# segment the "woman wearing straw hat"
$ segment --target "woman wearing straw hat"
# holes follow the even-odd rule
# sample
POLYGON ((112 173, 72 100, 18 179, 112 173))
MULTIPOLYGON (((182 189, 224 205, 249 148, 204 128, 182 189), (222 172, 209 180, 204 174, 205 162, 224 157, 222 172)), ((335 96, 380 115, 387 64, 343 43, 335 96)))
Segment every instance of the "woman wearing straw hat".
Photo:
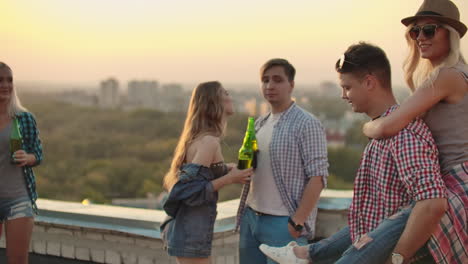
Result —
MULTIPOLYGON (((467 26, 460 21, 460 13, 455 4, 448 0, 425 0, 415 16, 405 18, 401 21, 407 28, 406 37, 409 48, 409 54, 404 64, 405 79, 413 93, 401 107, 388 116, 368 123, 364 126, 364 133, 368 136, 374 138, 385 138, 394 135, 416 117, 422 115, 433 135, 439 151, 439 159, 444 181, 448 190, 447 196, 449 204, 448 210, 429 240, 428 247, 436 263, 468 263, 468 66, 460 51, 460 39, 467 33, 467 26)), ((425 243, 420 240, 413 243, 406 248, 416 248, 425 243)), ((396 252, 400 250, 397 245, 396 252)))

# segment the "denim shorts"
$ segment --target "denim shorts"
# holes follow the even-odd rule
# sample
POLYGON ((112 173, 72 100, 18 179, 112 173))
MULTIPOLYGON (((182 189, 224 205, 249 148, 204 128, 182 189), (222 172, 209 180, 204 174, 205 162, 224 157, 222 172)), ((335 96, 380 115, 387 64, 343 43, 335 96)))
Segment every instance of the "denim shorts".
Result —
POLYGON ((170 220, 162 225, 162 234, 161 234, 164 246, 170 256, 193 258, 208 258, 211 254, 215 220, 217 215, 215 202, 210 206, 204 206, 206 205, 192 207, 182 206, 183 209, 179 211, 175 219, 170 220))
POLYGON ((24 196, 17 198, 10 199, 4 198, 0 198, 0 223, 3 223, 5 221, 11 220, 24 217, 34 217, 34 215, 31 202, 28 196, 24 196))

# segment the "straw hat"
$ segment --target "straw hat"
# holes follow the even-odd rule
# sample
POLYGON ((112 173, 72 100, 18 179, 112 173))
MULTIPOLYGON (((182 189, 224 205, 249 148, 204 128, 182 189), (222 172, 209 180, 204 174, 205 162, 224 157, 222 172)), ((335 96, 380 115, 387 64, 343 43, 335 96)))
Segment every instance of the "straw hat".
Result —
POLYGON ((421 6, 415 16, 408 17, 401 20, 401 21, 406 27, 412 23, 417 19, 422 18, 431 18, 439 21, 443 23, 451 26, 458 31, 461 37, 463 37, 467 31, 467 26, 460 21, 460 13, 458 9, 454 3, 449 0, 425 0, 421 6))

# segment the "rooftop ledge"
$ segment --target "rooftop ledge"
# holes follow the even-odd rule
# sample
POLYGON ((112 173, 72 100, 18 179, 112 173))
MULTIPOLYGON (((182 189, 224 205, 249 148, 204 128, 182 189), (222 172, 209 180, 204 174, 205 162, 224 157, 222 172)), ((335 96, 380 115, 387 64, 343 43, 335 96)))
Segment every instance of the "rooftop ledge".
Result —
MULTIPOLYGON (((43 223, 52 225, 77 227, 88 229, 106 230, 120 233, 124 233, 151 238, 160 238, 159 226, 166 216, 165 212, 161 210, 142 209, 108 205, 102 205, 94 204, 84 205, 80 203, 43 199, 38 199, 37 204, 39 208, 39 215, 35 220, 37 224, 43 223)), ((331 190, 327 189, 322 192, 318 207, 320 212, 347 211, 351 202, 352 195, 352 191, 346 190, 331 190)), ((218 213, 215 228, 215 233, 228 231, 234 229, 239 199, 222 202, 218 203, 218 213)))
MULTIPOLYGON (((95 263, 118 264, 175 264, 174 258, 169 257, 163 248, 163 243, 160 237, 159 226, 166 216, 165 211, 95 204, 85 205, 75 202, 69 202, 54 200, 38 199, 39 214, 36 218, 30 246, 31 257, 31 263, 64 264, 84 264, 95 263)), ((239 233, 232 232, 234 228, 239 199, 218 203, 218 215, 215 224, 215 232, 213 240, 212 263, 217 264, 239 264, 238 247, 239 233)), ((328 237, 347 224, 347 216, 348 208, 351 202, 352 191, 326 190, 321 193, 316 228, 316 238, 328 237)), ((5 236, 1 236, 0 241, 0 263, 5 263, 5 236)))

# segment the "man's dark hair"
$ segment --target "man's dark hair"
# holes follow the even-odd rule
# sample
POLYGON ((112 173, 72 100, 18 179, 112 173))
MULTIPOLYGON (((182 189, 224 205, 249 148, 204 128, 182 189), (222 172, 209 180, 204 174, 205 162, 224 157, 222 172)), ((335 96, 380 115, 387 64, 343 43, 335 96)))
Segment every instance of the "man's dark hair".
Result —
POLYGON ((374 45, 363 42, 360 42, 349 47, 341 58, 336 62, 335 67, 336 71, 340 73, 351 73, 360 78, 364 77, 367 74, 371 74, 377 77, 380 83, 383 87, 391 89, 391 69, 389 61, 384 51, 380 48, 374 45))
POLYGON ((277 66, 281 66, 284 70, 289 82, 294 81, 296 71, 292 64, 291 64, 285 59, 277 58, 273 58, 275 59, 271 59, 268 61, 261 67, 260 72, 260 77, 262 77, 266 71, 273 67, 277 66))

